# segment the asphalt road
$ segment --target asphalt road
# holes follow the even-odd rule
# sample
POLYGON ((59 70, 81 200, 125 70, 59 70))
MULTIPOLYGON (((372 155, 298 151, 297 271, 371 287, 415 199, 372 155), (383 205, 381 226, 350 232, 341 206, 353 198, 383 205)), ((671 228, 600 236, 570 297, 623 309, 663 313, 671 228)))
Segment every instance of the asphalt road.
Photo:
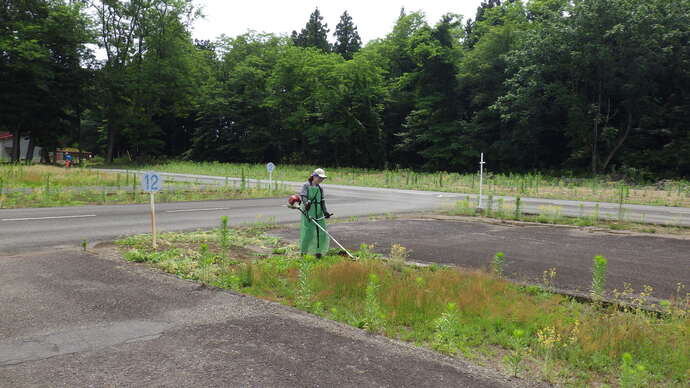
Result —
MULTIPOLYGON (((623 204, 613 203, 546 199, 521 197, 521 207, 523 212, 533 214, 556 211, 565 216, 579 217, 583 216, 592 217, 597 216, 602 219, 627 221, 667 225, 690 226, 690 208, 623 204)), ((439 192, 374 188, 326 184, 329 190, 337 192, 341 191, 357 195, 373 195, 386 194, 402 198, 407 195, 420 195, 424 197, 430 195, 434 197, 457 200, 471 199, 476 205, 478 194, 439 192)), ((201 175, 169 173, 159 173, 165 178, 170 178, 174 180, 208 184, 223 184, 228 183, 237 185, 241 179, 201 175)), ((494 196, 493 207, 497 207, 501 199, 506 206, 515 204, 516 198, 511 196, 494 196)), ((299 188, 302 184, 298 182, 276 181, 278 183, 299 188)), ((248 179, 248 183, 265 185, 269 182, 265 180, 248 179)), ((116 172, 142 173, 141 171, 123 170, 100 170, 116 172)), ((488 196, 484 194, 482 206, 486 208, 488 201, 488 196)))
POLYGON ((146 266, 128 263, 106 248, 96 254, 67 251, 4 257, 0 261, 0 387, 343 387, 502 387, 529 386, 524 381, 506 379, 489 370, 410 345, 394 341, 273 303, 224 291, 202 287, 195 283, 152 270, 146 266))
MULTIPOLYGON (((148 205, 114 205, 52 208, 14 209, 0 209, 0 254, 8 254, 55 247, 73 247, 85 240, 91 242, 111 240, 120 236, 150 232, 150 213, 148 205)), ((228 215, 231 225, 271 220, 280 223, 298 221, 298 214, 284 206, 286 198, 233 201, 209 201, 157 204, 157 211, 159 231, 180 231, 214 227, 218 225, 220 216, 228 215)), ((325 184, 324 188, 330 211, 334 212, 338 218, 375 214, 398 213, 436 210, 453 205, 456 201, 466 198, 467 194, 344 186, 325 184)), ((690 209, 683 208, 625 205, 625 218, 656 223, 690 226, 690 209)), ((546 206, 557 207, 563 215, 589 215, 595 213, 596 203, 522 198, 522 207, 525 212, 538 213, 546 206)), ((206 184, 224 184, 226 178, 184 174, 169 174, 160 174, 178 181, 190 181, 206 184)), ((601 203, 598 211, 602 218, 618 218, 619 204, 601 203)), ((295 182, 281 182, 298 190, 300 184, 295 182)), ((266 181, 252 181, 252 184, 262 184, 266 181)), ((511 197, 501 197, 510 203, 511 197)), ((231 178, 231 183, 238 180, 231 178)))
MULTIPOLYGON (((109 241, 121 236, 144 233, 150 233, 150 205, 102 205, 75 207, 16 209, 0 209, 0 254, 9 254, 56 247, 76 247, 84 240, 91 242, 109 241)), ((286 208, 287 198, 165 203, 156 205, 158 231, 181 231, 217 227, 221 216, 228 216, 231 225, 272 221, 280 223, 299 221, 299 212, 286 208)), ((329 211, 336 213, 337 217, 361 216, 378 213, 396 213, 435 209, 449 203, 448 198, 425 192, 398 192, 332 188, 325 185, 325 190, 329 211)))
MULTIPOLYGON (((675 296, 678 282, 690 288, 690 239, 635 234, 622 232, 616 233, 569 227, 561 227, 533 224, 505 224, 468 221, 413 218, 403 219, 331 224, 328 231, 347 248, 355 249, 362 243, 373 244, 379 253, 388 253, 392 244, 400 244, 410 250, 410 259, 417 262, 446 264, 468 268, 488 268, 494 255, 498 252, 504 252, 506 260, 504 271, 507 276, 518 281, 541 284, 544 271, 553 268, 557 269, 554 285, 558 290, 577 295, 587 295, 590 289, 592 260, 595 255, 602 255, 608 259, 607 290, 622 290, 625 282, 629 282, 636 292, 642 291, 644 285, 648 285, 654 288, 653 296, 664 299, 675 296)), ((296 227, 272 232, 279 236, 294 240, 298 238, 299 231, 296 227)), ((684 297, 688 289, 681 291, 680 297, 684 297)))

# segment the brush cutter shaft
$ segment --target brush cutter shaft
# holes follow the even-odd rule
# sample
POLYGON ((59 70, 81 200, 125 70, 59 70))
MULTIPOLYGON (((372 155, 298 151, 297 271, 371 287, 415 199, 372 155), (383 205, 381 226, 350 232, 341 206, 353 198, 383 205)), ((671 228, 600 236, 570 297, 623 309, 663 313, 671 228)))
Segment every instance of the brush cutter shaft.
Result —
POLYGON ((304 210, 299 207, 295 206, 287 206, 290 208, 299 210, 300 212, 312 222, 322 231, 334 242, 353 260, 355 260, 355 257, 344 247, 324 228, 313 218, 308 215, 304 210))
POLYGON ((319 224, 313 219, 312 218, 312 222, 320 229, 334 242, 343 250, 347 253, 350 258, 354 260, 355 259, 352 254, 337 241, 334 237, 319 224))

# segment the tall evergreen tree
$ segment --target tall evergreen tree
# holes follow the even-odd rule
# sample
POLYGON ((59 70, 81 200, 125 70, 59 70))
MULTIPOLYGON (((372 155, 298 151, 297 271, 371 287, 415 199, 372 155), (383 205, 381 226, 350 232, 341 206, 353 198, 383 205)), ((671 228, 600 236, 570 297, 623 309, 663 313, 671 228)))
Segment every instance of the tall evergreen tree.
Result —
POLYGON ((302 47, 313 47, 321 49, 324 52, 331 52, 331 45, 328 41, 328 34, 330 31, 327 24, 323 22, 323 17, 317 7, 313 13, 310 16, 309 20, 306 25, 298 35, 296 31, 292 32, 291 37, 295 44, 296 45, 302 47))
POLYGON ((456 141, 459 130, 457 121, 459 117, 459 97, 457 91, 457 65, 461 52, 453 40, 454 31, 461 27, 455 15, 447 14, 434 28, 422 27, 410 38, 410 48, 416 67, 414 71, 403 77, 413 92, 414 100, 413 110, 408 114, 403 125, 404 132, 398 133, 402 140, 398 147, 406 155, 411 165, 431 169, 455 169, 459 167, 457 157, 462 148, 456 141))
POLYGON ((341 16, 340 21, 337 25, 334 35, 336 41, 333 46, 333 51, 339 54, 348 60, 352 59, 355 52, 359 51, 361 47, 361 40, 356 27, 352 21, 352 18, 346 10, 341 16))
POLYGON ((465 36, 464 45, 466 49, 472 49, 479 40, 481 35, 476 29, 478 23, 480 23, 486 19, 485 14, 487 10, 501 7, 502 4, 509 3, 514 3, 515 0, 491 0, 483 0, 479 7, 477 9, 475 19, 468 19, 465 25, 465 36))

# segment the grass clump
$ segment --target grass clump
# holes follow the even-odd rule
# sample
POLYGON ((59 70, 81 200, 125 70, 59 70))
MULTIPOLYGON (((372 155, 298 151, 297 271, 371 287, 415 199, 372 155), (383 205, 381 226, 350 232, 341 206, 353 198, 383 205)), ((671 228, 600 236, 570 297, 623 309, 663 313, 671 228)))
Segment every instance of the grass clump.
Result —
POLYGON ((380 287, 380 283, 378 277, 375 273, 370 273, 366 289, 366 293, 364 307, 364 313, 363 328, 364 328, 372 332, 378 332, 383 327, 385 315, 382 311, 378 298, 378 290, 380 287))
POLYGON ((434 331, 435 331, 432 344, 435 349, 445 353, 453 354, 457 351, 458 338, 461 334, 461 323, 458 314, 456 303, 448 303, 444 312, 434 322, 434 331))
POLYGON ((300 265, 298 271, 298 277, 295 303, 296 307, 306 310, 310 310, 312 305, 312 300, 313 296, 309 279, 309 273, 311 269, 311 263, 308 261, 303 261, 300 265))
POLYGON ((355 262, 341 256, 327 255, 318 260, 309 256, 303 257, 293 248, 253 228, 239 228, 229 231, 231 260, 217 260, 222 253, 218 231, 160 235, 161 249, 153 251, 146 242, 151 236, 135 236, 120 242, 128 260, 145 262, 179 276, 275 301, 393 338, 407 341, 453 355, 459 353, 505 369, 506 373, 522 377, 578 386, 616 385, 627 386, 682 386, 687 381, 690 362, 690 319, 686 295, 666 302, 667 313, 659 315, 646 312, 639 307, 650 299, 651 290, 645 290, 644 298, 627 309, 580 303, 567 297, 549 292, 537 286, 534 290, 508 281, 493 273, 438 266, 420 267, 407 265, 401 270, 392 262, 380 259, 366 246, 355 255, 360 258, 355 262))
POLYGON ((634 363, 632 354, 625 352, 621 358, 622 360, 620 370, 619 384, 621 388, 640 388, 648 386, 650 377, 646 367, 641 363, 634 363))
POLYGON ((602 300, 606 284, 607 269, 608 265, 607 259, 602 256, 595 256, 593 260, 591 293, 592 297, 596 300, 602 300))
POLYGON ((404 247, 399 244, 392 244, 389 257, 389 263, 394 269, 398 271, 402 271, 406 265, 406 262, 409 255, 408 249, 404 247))
POLYGON ((492 270, 495 275, 500 277, 503 276, 504 272, 505 258, 505 254, 502 252, 497 252, 493 258, 491 265, 492 270))
POLYGON ((223 257, 227 258, 229 256, 230 242, 230 230, 228 224, 228 216, 221 216, 221 224, 218 230, 219 238, 218 237, 220 248, 221 246, 223 257))
POLYGON ((515 329, 512 334, 510 345, 511 348, 508 355, 504 356, 503 361, 513 377, 517 377, 522 369, 525 359, 529 353, 529 349, 526 344, 525 338, 526 332, 521 329, 515 329))

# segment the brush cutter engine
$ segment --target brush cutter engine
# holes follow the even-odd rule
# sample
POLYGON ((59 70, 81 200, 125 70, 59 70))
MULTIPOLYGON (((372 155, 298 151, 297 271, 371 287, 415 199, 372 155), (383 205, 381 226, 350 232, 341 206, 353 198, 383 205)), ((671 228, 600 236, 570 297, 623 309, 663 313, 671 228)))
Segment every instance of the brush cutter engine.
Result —
POLYGON ((288 199, 288 206, 293 208, 298 206, 301 204, 301 200, 300 196, 295 194, 295 195, 290 196, 288 199))

